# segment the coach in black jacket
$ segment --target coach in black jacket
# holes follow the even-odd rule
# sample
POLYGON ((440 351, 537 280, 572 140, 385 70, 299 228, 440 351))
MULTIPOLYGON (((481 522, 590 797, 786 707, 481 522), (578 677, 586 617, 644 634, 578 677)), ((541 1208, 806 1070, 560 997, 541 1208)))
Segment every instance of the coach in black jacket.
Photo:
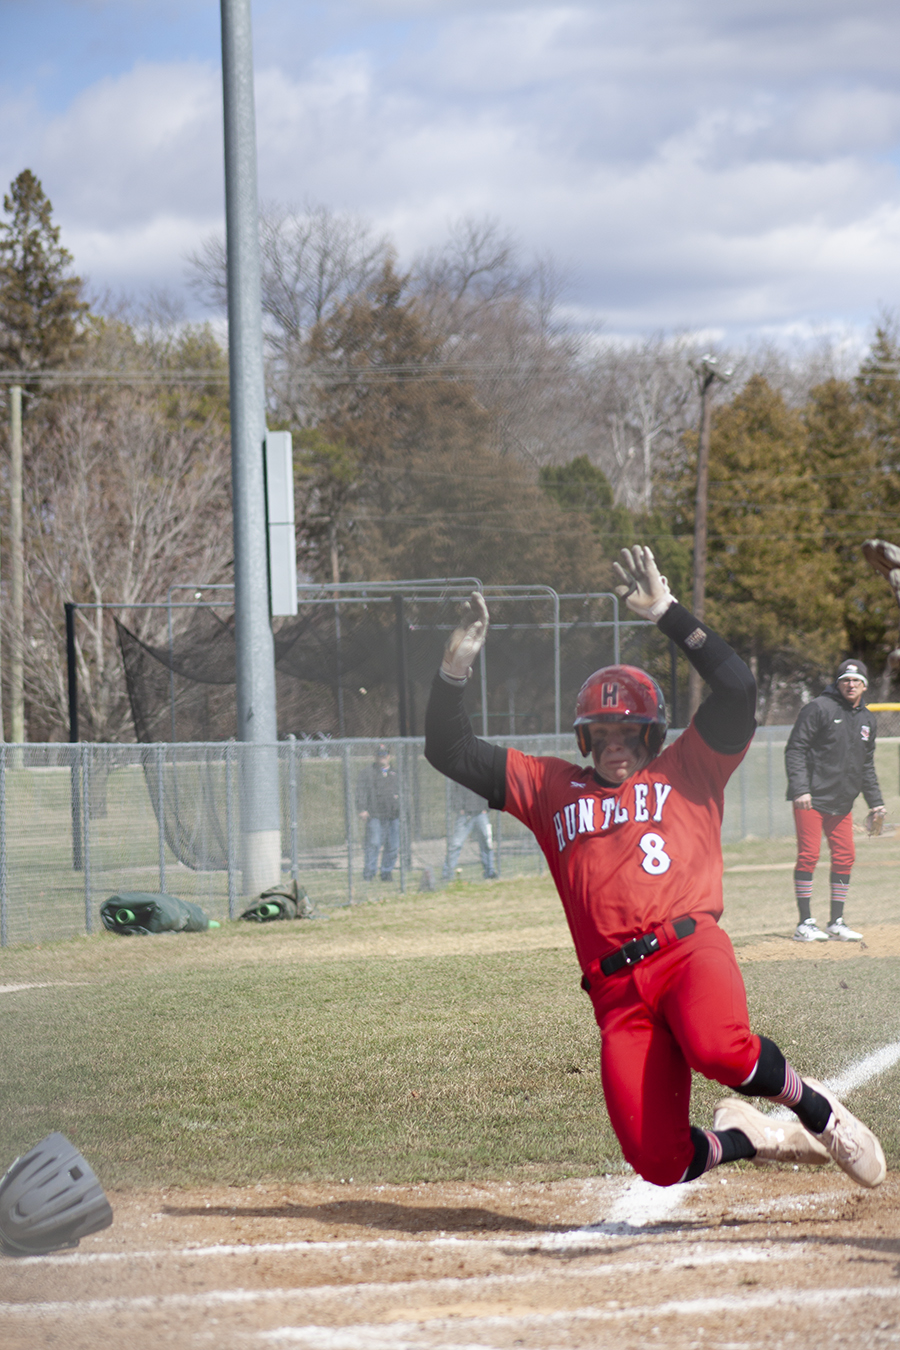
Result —
POLYGON ((870 809, 870 821, 880 822, 885 810, 874 766, 876 716, 866 707, 864 695, 868 684, 867 668, 861 661, 847 660, 839 666, 834 683, 801 710, 786 746, 785 759, 788 780, 787 797, 793 804, 798 846, 794 883, 800 921, 793 937, 799 941, 860 941, 863 935, 845 926, 843 911, 855 855, 851 810, 861 790, 870 809), (811 898, 814 869, 818 860, 823 829, 828 841, 831 859, 831 919, 824 933, 811 916, 811 898))

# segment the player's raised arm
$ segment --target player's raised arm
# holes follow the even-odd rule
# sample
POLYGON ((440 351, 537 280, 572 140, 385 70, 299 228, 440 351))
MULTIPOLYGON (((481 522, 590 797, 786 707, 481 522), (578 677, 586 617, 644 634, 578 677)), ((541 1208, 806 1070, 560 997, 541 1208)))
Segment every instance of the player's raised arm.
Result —
POLYGON ((633 612, 656 623, 662 633, 678 645, 712 690, 694 717, 697 729, 711 748, 725 754, 739 753, 751 739, 755 729, 756 683, 749 668, 726 642, 679 603, 671 593, 666 578, 660 574, 651 550, 637 544, 630 549, 623 549, 614 567, 619 580, 616 590, 633 612))
POLYGON ((425 757, 434 768, 486 799, 493 809, 502 809, 505 803, 506 781, 506 751, 475 737, 463 703, 463 693, 474 663, 485 641, 489 624, 489 614, 482 594, 476 590, 464 605, 460 625, 450 634, 440 668, 434 679, 425 718, 425 757))

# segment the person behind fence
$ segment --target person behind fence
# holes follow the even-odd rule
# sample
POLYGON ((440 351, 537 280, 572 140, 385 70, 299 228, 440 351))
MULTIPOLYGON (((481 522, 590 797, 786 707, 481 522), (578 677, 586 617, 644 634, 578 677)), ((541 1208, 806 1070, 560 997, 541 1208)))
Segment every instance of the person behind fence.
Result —
POLYGON ((374 762, 363 769, 359 775, 356 786, 356 805, 359 817, 365 823, 364 866, 363 876, 365 880, 373 880, 378 872, 379 852, 381 856, 380 878, 384 882, 390 882, 399 851, 399 782, 397 770, 391 765, 390 750, 385 744, 380 744, 376 750, 374 762))
POLYGON ((475 833, 480 852, 484 879, 496 879, 498 875, 494 867, 492 828, 486 799, 450 780, 450 806, 452 822, 447 844, 447 851, 443 871, 443 880, 449 880, 454 877, 463 845, 471 833, 475 833))
POLYGON ((851 807, 861 791, 870 809, 865 826, 870 834, 879 832, 886 812, 875 769, 876 716, 866 707, 867 668, 861 660, 845 660, 839 666, 833 684, 801 709, 786 746, 787 799, 793 803, 797 845, 794 886, 800 920, 793 936, 796 941, 862 941, 862 934, 845 925, 843 914, 855 853, 851 807), (830 850, 830 921, 823 932, 811 915, 813 876, 819 855, 823 830, 830 850))

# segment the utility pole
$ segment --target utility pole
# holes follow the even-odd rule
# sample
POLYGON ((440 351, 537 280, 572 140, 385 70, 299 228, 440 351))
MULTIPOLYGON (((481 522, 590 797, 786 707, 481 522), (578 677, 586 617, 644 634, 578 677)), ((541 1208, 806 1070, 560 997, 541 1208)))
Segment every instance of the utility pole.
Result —
POLYGON ((264 476, 265 406, 254 96, 250 0, 221 0, 230 392, 232 464, 238 739, 245 743, 241 758, 241 813, 244 895, 255 895, 280 880, 281 850, 274 645, 269 610, 266 499, 264 476))
POLYGON ((345 738, 345 722, 341 642, 341 620, 339 599, 340 571, 340 564, 337 540, 337 519, 331 516, 329 528, 330 555, 335 604, 336 676, 338 719, 338 733, 340 740, 345 738))
MULTIPOLYGON (((711 390, 716 380, 727 382, 732 371, 719 371, 717 357, 707 354, 692 366, 697 377, 700 396, 700 418, 698 444, 694 537, 692 611, 697 619, 704 620, 705 612, 708 529, 708 493, 712 406, 711 390)), ((688 709, 688 722, 702 702, 703 679, 692 665, 689 672, 688 709)))
POLYGON ((13 384, 10 388, 10 555, 11 602, 10 705, 10 741, 19 746, 25 742, 24 701, 24 574, 22 386, 13 384))

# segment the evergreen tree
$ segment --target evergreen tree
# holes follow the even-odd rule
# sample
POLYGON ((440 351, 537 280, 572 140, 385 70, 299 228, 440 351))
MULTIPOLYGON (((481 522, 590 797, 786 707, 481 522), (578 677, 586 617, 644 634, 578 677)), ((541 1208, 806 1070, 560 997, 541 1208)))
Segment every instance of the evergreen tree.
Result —
POLYGON ((540 485, 565 511, 585 513, 605 553, 614 558, 620 548, 631 544, 634 540, 634 523, 630 512, 624 507, 615 505, 613 492, 607 476, 585 456, 579 456, 563 465, 547 466, 540 469, 538 479, 540 485))
POLYGON ((896 509, 900 496, 900 334, 896 320, 886 317, 878 327, 869 353, 862 365, 856 380, 858 399, 864 415, 865 431, 873 443, 875 462, 884 480, 884 504, 896 509))
POLYGON ((845 644, 834 557, 825 547, 825 500, 811 467, 804 421, 762 377, 753 375, 741 392, 715 415, 710 454, 709 540, 707 587, 709 621, 749 660, 759 680, 764 701, 775 679, 799 673, 813 679, 830 670, 845 644))
POLYGON ((897 606, 887 585, 862 562, 858 548, 866 537, 878 537, 900 543, 900 333, 896 319, 887 314, 877 326, 872 346, 855 380, 856 410, 861 422, 861 456, 853 446, 853 466, 845 459, 845 471, 852 488, 847 492, 843 508, 850 510, 845 519, 853 534, 847 541, 847 562, 852 575, 844 598, 851 649, 872 663, 876 675, 884 668, 886 655, 896 646, 897 606))
POLYGON ((53 223, 51 204, 31 169, 24 169, 13 182, 2 203, 9 219, 0 222, 0 362, 7 368, 26 370, 66 366, 78 352, 82 342, 87 305, 81 298, 83 282, 71 272, 72 256, 59 243, 60 228, 53 223))
POLYGON ((862 657, 876 674, 884 664, 886 652, 893 648, 897 622, 897 610, 889 586, 863 562, 860 549, 864 538, 876 536, 892 539, 897 534, 895 517, 886 508, 890 489, 889 478, 878 463, 879 437, 874 434, 865 381, 862 375, 856 385, 833 378, 813 389, 803 415, 807 429, 810 464, 825 503, 825 544, 834 558, 847 652, 862 657))

